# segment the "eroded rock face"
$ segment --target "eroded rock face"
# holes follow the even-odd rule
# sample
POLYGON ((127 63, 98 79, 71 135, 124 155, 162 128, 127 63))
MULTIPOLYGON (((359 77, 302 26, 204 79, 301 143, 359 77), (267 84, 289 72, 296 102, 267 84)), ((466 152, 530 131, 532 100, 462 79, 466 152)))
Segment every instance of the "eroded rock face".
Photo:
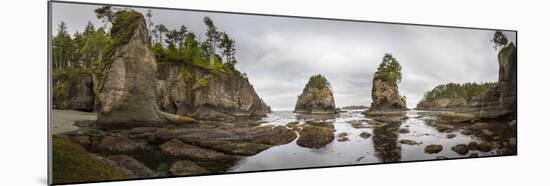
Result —
POLYGON ((187 65, 161 65, 159 71, 158 76, 162 80, 158 82, 161 86, 160 92, 161 94, 159 102, 161 110, 180 115, 185 115, 204 120, 218 120, 229 121, 234 120, 239 117, 255 117, 264 116, 271 111, 271 108, 265 104, 255 91, 248 79, 239 74, 231 73, 214 73, 209 70, 187 65))
POLYGON ((205 174, 209 172, 207 170, 192 162, 183 160, 184 161, 177 161, 172 164, 169 170, 171 174, 177 176, 181 176, 196 175, 205 174))
POLYGON ((382 79, 375 78, 373 81, 373 85, 371 94, 372 100, 370 111, 379 110, 401 110, 406 109, 406 101, 404 97, 400 96, 398 87, 396 83, 389 82, 382 79))
POLYGON ((486 93, 472 98, 472 100, 469 106, 471 107, 479 118, 487 118, 485 119, 496 118, 506 116, 515 115, 517 108, 517 50, 514 44, 512 43, 502 49, 498 54, 499 70, 499 77, 497 85, 494 89, 487 91, 486 93))
POLYGON ((94 87, 94 77, 93 73, 89 72, 77 72, 63 75, 53 75, 52 98, 52 104, 54 108, 59 109, 71 109, 92 112, 94 109, 94 102, 95 96, 94 87))
POLYGON ((335 106, 335 102, 330 83, 323 76, 319 74, 311 77, 308 83, 303 90, 303 91, 298 97, 297 102, 295 106, 294 112, 298 113, 315 114, 332 114, 338 112, 335 106))
POLYGON ((157 66, 150 47, 149 38, 145 20, 142 14, 134 11, 119 11, 113 23, 113 27, 111 31, 111 37, 113 41, 107 54, 104 58, 105 60, 100 79, 100 84, 98 88, 99 107, 98 112, 98 126, 105 128, 117 128, 147 126, 153 126, 158 124, 160 120, 158 113, 157 97, 156 93, 157 87, 157 83, 156 74, 157 66))

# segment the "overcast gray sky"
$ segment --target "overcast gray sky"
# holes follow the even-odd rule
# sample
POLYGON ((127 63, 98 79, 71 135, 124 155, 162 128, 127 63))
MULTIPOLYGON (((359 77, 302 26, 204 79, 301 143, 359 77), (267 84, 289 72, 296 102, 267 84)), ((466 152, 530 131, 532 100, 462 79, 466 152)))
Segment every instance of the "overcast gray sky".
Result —
MULTIPOLYGON (((183 23, 191 31, 201 35, 202 40, 206 29, 202 21, 203 16, 211 17, 219 30, 227 33, 236 41, 238 62, 237 69, 246 74, 261 98, 275 110, 292 110, 300 93, 311 75, 324 74, 332 85, 337 108, 348 105, 370 105, 373 74, 381 61, 384 53, 391 53, 402 65, 403 78, 400 87, 401 94, 406 96, 408 108, 413 108, 425 93, 437 85, 452 82, 458 83, 471 82, 495 82, 498 77, 498 68, 497 53, 489 42, 494 32, 489 30, 465 29, 356 22, 260 16, 153 9, 152 23, 163 24, 170 29, 179 28, 183 23)), ((97 26, 103 25, 95 16, 93 10, 98 6, 90 5, 53 3, 53 33, 57 32, 57 25, 62 21, 67 23, 69 32, 81 31, 89 20, 97 26)), ((515 32, 505 32, 509 39, 515 43, 516 37, 515 32)), ((135 9, 144 13, 148 9, 135 9)))

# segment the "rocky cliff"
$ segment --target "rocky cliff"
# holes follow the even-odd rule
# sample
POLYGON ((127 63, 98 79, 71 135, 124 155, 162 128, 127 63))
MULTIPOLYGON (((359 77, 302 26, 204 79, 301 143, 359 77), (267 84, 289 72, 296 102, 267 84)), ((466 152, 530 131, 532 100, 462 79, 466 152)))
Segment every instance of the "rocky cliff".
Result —
POLYGON ((423 99, 417 104, 416 109, 437 110, 462 111, 468 111, 468 107, 473 97, 478 96, 496 87, 496 83, 469 83, 471 82, 459 84, 457 83, 452 83, 442 84, 435 87, 431 90, 424 94, 423 99))
POLYGON ((374 78, 373 83, 372 91, 371 93, 372 101, 370 109, 371 111, 380 110, 401 110, 406 109, 406 101, 404 97, 400 96, 398 87, 397 83, 382 79, 378 78, 374 78))
POLYGON ((489 119, 489 118, 510 117, 515 118, 517 110, 517 50, 514 44, 510 43, 509 45, 501 49, 498 55, 499 71, 499 78, 496 87, 480 95, 473 98, 469 106, 475 113, 477 117, 489 119))
POLYGON ((302 92, 298 97, 297 102, 295 106, 294 112, 298 113, 315 114, 332 114, 337 112, 335 105, 335 101, 330 84, 323 75, 318 74, 311 77, 302 92))
POLYGON ((253 87, 247 79, 237 72, 213 72, 212 70, 188 65, 182 65, 164 64, 159 66, 158 76, 159 78, 159 88, 160 98, 159 103, 161 110, 180 115, 185 115, 204 120, 234 120, 240 117, 249 117, 264 116, 271 111, 270 107, 265 104, 255 91, 253 87))
POLYGON ((52 87, 52 104, 53 108, 58 109, 70 109, 77 110, 86 111, 90 112, 94 110, 94 101, 95 97, 94 88, 94 74, 90 72, 83 71, 77 70, 67 72, 61 72, 53 74, 52 87))
POLYGON ((416 109, 425 109, 429 110, 433 109, 442 110, 451 110, 465 108, 463 107, 467 106, 467 102, 464 98, 460 97, 441 97, 429 101, 427 100, 422 100, 417 104, 416 109))
POLYGON ((145 20, 142 14, 134 11, 118 11, 111 30, 111 35, 112 41, 103 57, 101 71, 98 76, 99 80, 97 99, 98 97, 98 118, 97 122, 99 126, 109 128, 135 127, 138 126, 151 126, 159 123, 161 119, 158 113, 157 97, 156 93, 157 87, 156 73, 157 67, 153 54, 150 48, 149 38, 145 20))
POLYGON ((151 51, 146 24, 142 14, 134 11, 120 11, 116 13, 111 32, 111 42, 103 56, 103 61, 96 73, 80 71, 57 73, 53 78, 53 107, 57 109, 73 109, 98 112, 98 126, 104 128, 120 128, 144 126, 150 126, 165 122, 177 123, 191 120, 179 116, 190 116, 205 120, 234 120, 238 117, 247 117, 264 116, 271 110, 256 93, 253 87, 245 77, 238 72, 215 72, 210 69, 182 64, 177 65, 163 64, 159 67, 151 51))

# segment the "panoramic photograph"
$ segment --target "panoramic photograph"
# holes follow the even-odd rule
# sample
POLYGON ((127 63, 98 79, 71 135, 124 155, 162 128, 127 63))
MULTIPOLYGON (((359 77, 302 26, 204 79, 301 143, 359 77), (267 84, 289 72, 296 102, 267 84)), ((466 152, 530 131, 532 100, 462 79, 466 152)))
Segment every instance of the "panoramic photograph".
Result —
POLYGON ((79 183, 293 169, 503 156, 517 155, 517 31, 310 18, 155 8, 54 2, 50 2, 49 37, 50 120, 49 124, 51 180, 53 184, 79 183))

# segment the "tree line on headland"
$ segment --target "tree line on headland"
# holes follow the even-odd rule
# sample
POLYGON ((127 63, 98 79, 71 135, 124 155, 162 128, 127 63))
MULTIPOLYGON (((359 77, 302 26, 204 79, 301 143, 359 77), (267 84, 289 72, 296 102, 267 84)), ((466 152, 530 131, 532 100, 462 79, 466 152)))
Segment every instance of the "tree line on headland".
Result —
MULTIPOLYGON (((170 29, 166 26, 162 24, 154 24, 152 21, 153 12, 149 9, 146 14, 150 35, 150 43, 153 50, 157 63, 184 64, 205 68, 221 72, 241 74, 234 66, 237 63, 235 41, 225 32, 219 31, 211 18, 207 16, 202 19, 207 28, 205 40, 201 41, 195 32, 189 31, 185 25, 181 25, 178 29, 170 29)), ((89 21, 82 31, 77 31, 71 35, 67 29, 68 25, 64 22, 59 23, 56 34, 52 38, 52 63, 54 73, 60 73, 75 70, 93 70, 97 68, 103 60, 102 59, 111 40, 110 36, 111 26, 115 20, 116 12, 121 9, 108 6, 104 6, 95 10, 96 15, 104 24, 97 28, 89 21)))

